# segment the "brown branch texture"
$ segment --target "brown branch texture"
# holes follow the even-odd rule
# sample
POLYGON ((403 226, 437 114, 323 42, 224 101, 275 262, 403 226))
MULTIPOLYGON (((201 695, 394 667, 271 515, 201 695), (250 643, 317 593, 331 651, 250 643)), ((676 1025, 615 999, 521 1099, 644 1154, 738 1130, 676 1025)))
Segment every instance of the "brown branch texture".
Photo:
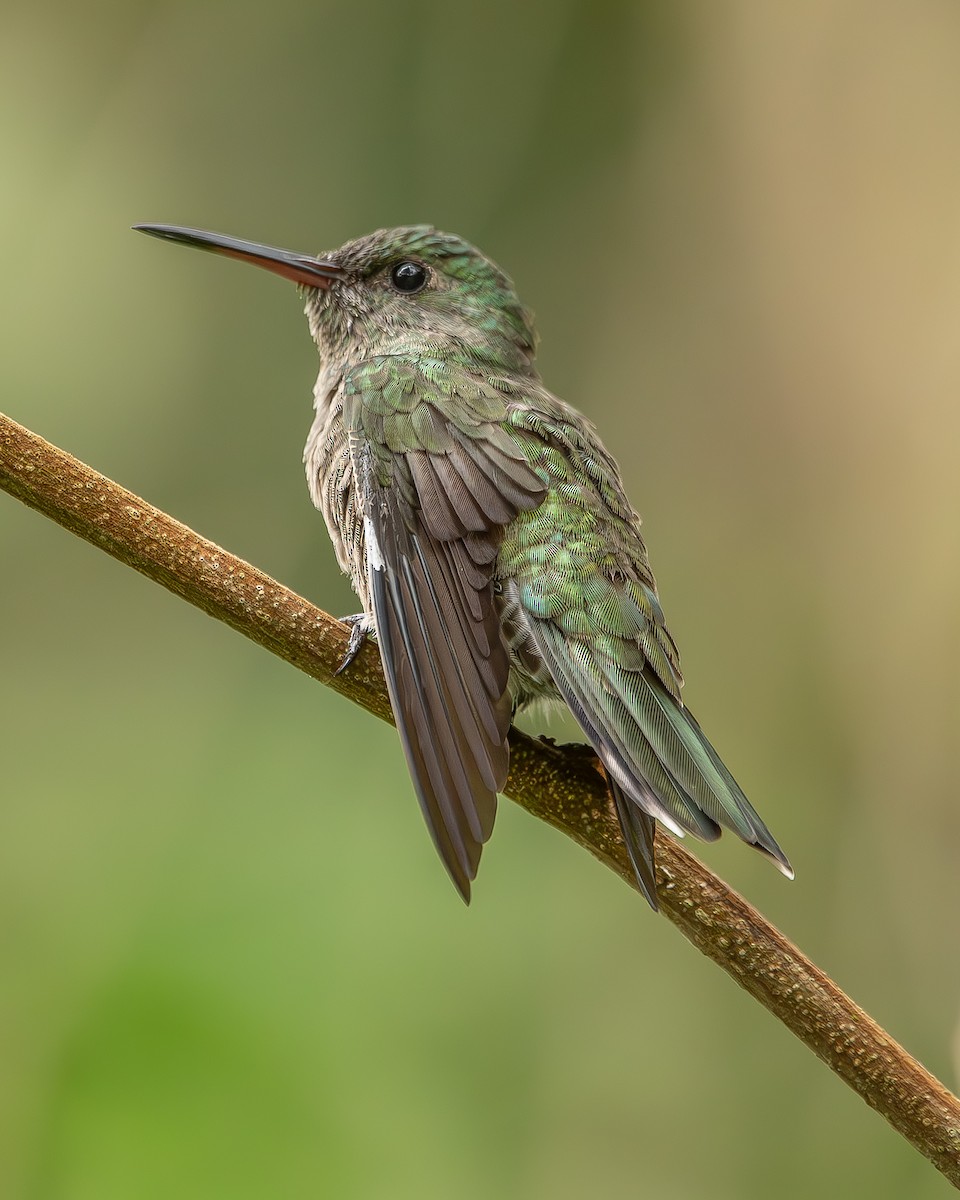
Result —
MULTIPOLYGON (((304 599, 0 413, 0 488, 385 720, 392 720, 376 648, 367 645, 348 673, 334 675, 347 646, 347 628, 304 599)), ((658 890, 662 912, 701 950, 779 1019, 952 1182, 960 1187, 960 1102, 757 911, 668 836, 657 836, 658 890)), ((539 818, 567 834, 632 886, 634 880, 602 782, 589 757, 533 739, 514 730, 511 735, 511 771, 505 794, 539 818)))

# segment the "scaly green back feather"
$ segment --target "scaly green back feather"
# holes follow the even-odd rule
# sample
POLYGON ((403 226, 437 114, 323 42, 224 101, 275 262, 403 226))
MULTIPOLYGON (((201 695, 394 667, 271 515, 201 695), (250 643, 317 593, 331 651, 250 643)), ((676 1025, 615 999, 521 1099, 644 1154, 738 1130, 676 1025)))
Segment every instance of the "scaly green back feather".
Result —
MULTIPOLYGON (((548 487, 546 498, 536 510, 520 513, 504 535, 497 572, 511 583, 545 665, 616 783, 641 809, 677 833, 690 832, 712 841, 724 826, 767 853, 787 874, 791 873, 785 856, 680 699, 682 680, 677 649, 666 627, 637 518, 626 499, 616 466, 584 420, 539 388, 511 409, 510 423, 529 461, 548 487)), ((635 852, 645 849, 635 836, 635 852)))

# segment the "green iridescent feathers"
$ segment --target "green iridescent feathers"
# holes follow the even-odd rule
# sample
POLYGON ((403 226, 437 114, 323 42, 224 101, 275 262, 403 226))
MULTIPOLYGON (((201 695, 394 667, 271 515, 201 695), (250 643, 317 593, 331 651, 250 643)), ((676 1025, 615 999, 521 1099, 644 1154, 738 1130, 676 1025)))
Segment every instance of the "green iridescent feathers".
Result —
MULTIPOLYGON (((364 453, 372 503, 385 517, 376 530, 382 556, 385 538, 409 542, 407 553, 422 557, 424 536, 434 541, 434 570, 461 572, 463 587, 450 614, 433 597, 427 607, 411 594, 390 596, 389 626, 398 630, 414 615, 418 628, 425 628, 425 609, 444 623, 433 631, 446 658, 445 628, 474 625, 469 658, 487 691, 480 704, 462 670, 453 673, 459 695, 469 697, 468 713, 497 711, 508 685, 497 656, 487 657, 489 617, 504 591, 519 604, 526 635, 548 670, 536 683, 512 688, 519 703, 559 694, 567 701, 609 772, 633 862, 647 898, 654 904, 652 816, 674 831, 713 840, 725 826, 787 867, 779 848, 680 700, 681 677, 678 652, 666 626, 637 519, 627 501, 614 463, 583 419, 533 381, 480 375, 455 362, 393 354, 376 357, 351 370, 344 383, 344 421, 364 453), (460 553, 459 566, 439 560, 460 553)), ((419 686, 437 676, 434 710, 444 718, 430 726, 430 705, 406 721, 450 757, 465 756, 466 725, 449 722, 449 669, 427 668, 435 644, 388 636, 384 654, 418 658, 419 686)), ((421 799, 426 812, 471 812, 471 785, 437 763, 425 772, 432 785, 421 799)), ((460 885, 475 869, 479 848, 464 835, 471 822, 457 819, 458 837, 452 872, 460 885)), ((481 755, 467 746, 465 757, 475 765, 506 764, 484 743, 481 755)), ((496 768, 486 772, 483 802, 488 806, 490 779, 503 786, 496 768)), ((398 707, 404 711, 402 679, 411 672, 407 663, 397 675, 398 707)), ((501 726, 487 723, 486 732, 495 741, 501 726)))
POLYGON ((530 632, 560 693, 570 706, 614 781, 632 800, 679 835, 686 831, 712 841, 724 826, 767 853, 788 874, 790 867, 778 846, 680 699, 681 677, 678 651, 665 625, 638 520, 628 505, 616 467, 581 417, 549 396, 539 399, 528 390, 526 400, 512 415, 511 426, 533 436, 526 443, 528 459, 548 485, 547 497, 537 510, 519 515, 505 533, 499 560, 500 574, 511 579, 528 618, 530 632))
POLYGON ((586 419, 545 390, 535 369, 536 331, 503 270, 462 239, 423 225, 381 230, 317 258, 180 226, 141 226, 148 233, 257 264, 297 283, 322 364, 314 392, 316 416, 303 454, 310 494, 325 519, 340 564, 366 608, 353 630, 376 631, 397 726, 427 825, 449 873, 466 900, 495 818, 497 793, 507 779, 511 712, 539 699, 567 702, 603 765, 639 886, 655 909, 654 821, 713 840, 724 826, 771 857, 785 874, 793 874, 782 852, 680 699, 682 682, 678 651, 666 627, 637 517, 626 497, 617 466, 586 419))

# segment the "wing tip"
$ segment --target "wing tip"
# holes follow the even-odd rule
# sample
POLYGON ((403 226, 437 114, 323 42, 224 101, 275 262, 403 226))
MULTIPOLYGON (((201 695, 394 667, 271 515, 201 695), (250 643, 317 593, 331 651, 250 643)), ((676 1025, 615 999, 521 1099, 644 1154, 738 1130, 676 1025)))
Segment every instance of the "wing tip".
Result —
POLYGON ((436 825, 428 818, 427 825, 435 848, 442 864, 457 893, 468 908, 472 898, 472 885, 477 876, 483 843, 474 842, 459 849, 455 848, 450 840, 450 830, 443 824, 436 825))
POLYGON ((455 870, 445 857, 441 855, 441 860, 447 871, 449 877, 466 908, 470 906, 472 895, 472 882, 476 875, 468 876, 459 869, 455 870))

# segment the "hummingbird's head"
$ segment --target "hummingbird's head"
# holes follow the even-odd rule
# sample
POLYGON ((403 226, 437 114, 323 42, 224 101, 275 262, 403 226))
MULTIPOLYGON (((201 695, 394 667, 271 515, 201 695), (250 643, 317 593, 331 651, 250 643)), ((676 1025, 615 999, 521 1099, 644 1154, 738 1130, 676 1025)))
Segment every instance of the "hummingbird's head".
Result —
POLYGON ((311 331, 325 359, 359 350, 362 358, 374 353, 424 351, 444 358, 452 353, 500 368, 529 370, 535 356, 536 336, 532 316, 520 303, 510 278, 493 262, 464 240, 423 225, 381 230, 350 242, 323 258, 338 267, 342 274, 328 287, 303 287, 311 331))
POLYGON ((531 313, 520 304, 511 280, 498 266, 463 239, 422 225, 382 230, 347 243, 329 254, 312 257, 193 229, 153 225, 135 227, 152 235, 216 252, 264 267, 297 283, 304 300, 311 333, 327 367, 381 353, 420 352, 439 357, 462 356, 464 360, 503 370, 531 372, 537 341, 531 313))

